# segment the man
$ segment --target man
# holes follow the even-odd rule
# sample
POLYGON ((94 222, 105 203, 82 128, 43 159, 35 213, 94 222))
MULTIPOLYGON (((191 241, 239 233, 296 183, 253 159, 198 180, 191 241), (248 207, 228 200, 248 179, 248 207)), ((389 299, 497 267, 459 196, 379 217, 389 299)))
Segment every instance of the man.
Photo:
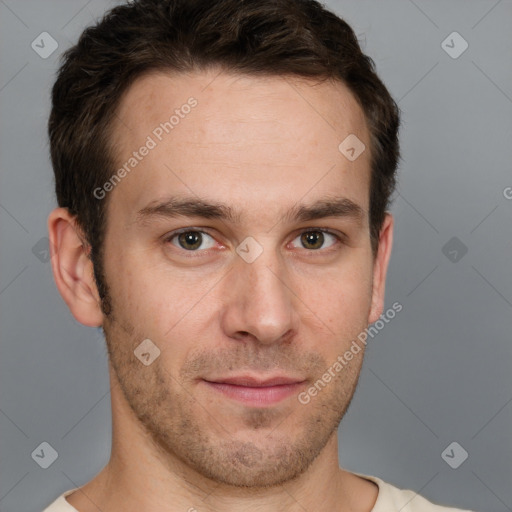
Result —
POLYGON ((67 52, 54 87, 49 132, 59 207, 50 214, 48 223, 53 256, 52 265, 57 287, 75 318, 84 325, 104 328, 109 357, 113 423, 111 460, 90 483, 62 494, 46 511, 294 511, 303 510, 436 512, 457 510, 436 505, 413 492, 401 490, 373 476, 352 473, 339 468, 337 428, 354 395, 364 355, 364 343, 359 343, 350 360, 339 359, 383 312, 386 273, 392 245, 393 219, 387 210, 399 156, 399 111, 347 24, 313 1, 279 0, 239 1, 142 0, 114 8, 97 26, 86 29, 77 44, 67 52))

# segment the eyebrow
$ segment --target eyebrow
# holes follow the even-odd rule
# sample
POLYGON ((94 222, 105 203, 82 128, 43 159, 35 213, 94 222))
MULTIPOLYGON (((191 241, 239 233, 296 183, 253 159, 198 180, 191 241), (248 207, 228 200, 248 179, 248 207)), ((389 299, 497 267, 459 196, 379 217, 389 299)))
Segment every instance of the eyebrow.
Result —
MULTIPOLYGON (((136 223, 142 223, 155 217, 172 218, 181 216, 188 217, 200 217, 206 219, 217 219, 240 225, 242 213, 222 203, 190 198, 171 197, 160 201, 152 202, 137 212, 136 223)), ((339 197, 321 199, 309 205, 296 205, 282 215, 279 221, 284 222, 303 222, 331 217, 352 219, 361 225, 366 215, 366 211, 359 205, 348 198, 339 197)))

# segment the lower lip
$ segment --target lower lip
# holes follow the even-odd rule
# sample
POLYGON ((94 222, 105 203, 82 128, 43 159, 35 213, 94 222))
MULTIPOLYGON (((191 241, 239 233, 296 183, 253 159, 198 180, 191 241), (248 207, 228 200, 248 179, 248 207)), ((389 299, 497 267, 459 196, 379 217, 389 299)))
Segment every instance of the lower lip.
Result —
POLYGON ((230 398, 242 402, 247 405, 260 406, 265 406, 277 403, 292 395, 298 394, 303 383, 295 383, 279 385, 275 385, 262 387, 252 387, 222 383, 203 381, 210 387, 230 398))

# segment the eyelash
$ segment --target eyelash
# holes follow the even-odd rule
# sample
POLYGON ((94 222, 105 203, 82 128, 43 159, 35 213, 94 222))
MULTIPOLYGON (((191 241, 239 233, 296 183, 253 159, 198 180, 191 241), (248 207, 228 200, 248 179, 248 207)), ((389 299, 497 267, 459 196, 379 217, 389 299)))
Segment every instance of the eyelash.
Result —
MULTIPOLYGON (((321 253, 323 254, 328 253, 335 249, 340 243, 343 244, 344 240, 344 236, 340 236, 338 233, 326 228, 309 228, 301 231, 294 237, 294 239, 305 233, 318 232, 326 233, 334 237, 339 242, 334 244, 327 249, 310 249, 312 250, 304 249, 308 252, 315 253, 321 253)), ((164 243, 170 243, 176 237, 183 233, 194 232, 205 234, 213 238, 216 238, 206 230, 191 227, 189 228, 184 228, 173 232, 164 238, 164 243)), ((188 251, 182 248, 176 248, 177 249, 181 249, 182 252, 192 253, 201 253, 209 251, 209 249, 197 250, 192 250, 188 251)))

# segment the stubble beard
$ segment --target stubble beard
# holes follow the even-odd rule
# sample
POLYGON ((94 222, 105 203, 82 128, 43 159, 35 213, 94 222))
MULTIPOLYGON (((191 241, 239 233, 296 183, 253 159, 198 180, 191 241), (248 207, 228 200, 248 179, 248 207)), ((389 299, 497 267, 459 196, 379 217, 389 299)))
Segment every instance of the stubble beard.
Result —
MULTIPOLYGON (((175 471, 180 464, 217 483, 237 487, 258 489, 278 486, 296 479, 306 471, 320 454, 335 431, 350 404, 357 385, 363 355, 361 350, 359 361, 355 359, 307 404, 300 404, 295 396, 288 398, 291 404, 288 415, 280 406, 269 408, 241 408, 237 418, 221 416, 204 398, 200 399, 194 395, 193 381, 184 378, 188 371, 182 371, 176 378, 163 366, 164 358, 159 356, 150 366, 145 366, 134 356, 133 349, 137 342, 128 342, 134 339, 140 340, 133 327, 113 328, 115 320, 111 313, 108 328, 104 329, 110 361, 125 399, 135 416, 147 433, 159 458, 171 471, 175 471), (240 427, 241 422, 244 429, 243 435, 233 425, 240 427)), ((310 375, 312 366, 318 379, 328 366, 317 353, 293 355, 295 361, 309 361, 310 375)), ((201 367, 201 361, 212 360, 211 354, 204 354, 198 358, 184 364, 189 369, 201 367)), ((215 358, 223 367, 227 369, 226 357, 215 358)), ((239 352, 246 363, 249 359, 245 353, 239 352)), ((257 364, 260 369, 269 363, 257 364)), ((236 363, 236 357, 227 359, 236 363)))

